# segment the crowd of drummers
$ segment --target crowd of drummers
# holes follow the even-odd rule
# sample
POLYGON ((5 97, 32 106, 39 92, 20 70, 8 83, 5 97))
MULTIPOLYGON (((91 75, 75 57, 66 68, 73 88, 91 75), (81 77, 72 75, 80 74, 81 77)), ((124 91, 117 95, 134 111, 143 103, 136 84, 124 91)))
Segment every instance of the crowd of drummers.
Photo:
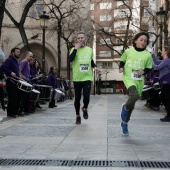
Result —
POLYGON ((40 69, 38 61, 34 57, 32 51, 27 51, 24 58, 21 62, 17 62, 20 57, 20 49, 18 48, 11 49, 11 53, 7 59, 3 62, 0 68, 0 97, 2 109, 7 111, 7 116, 10 117, 15 118, 18 116, 23 116, 35 112, 36 109, 40 109, 43 108, 39 105, 48 102, 48 107, 51 108, 57 107, 56 102, 59 101, 63 101, 68 90, 68 81, 64 79, 57 79, 56 74, 56 67, 52 66, 47 76, 43 74, 40 74, 40 69), (8 99, 7 106, 5 106, 4 97, 5 96, 4 89, 4 81, 6 85, 5 90, 8 99))

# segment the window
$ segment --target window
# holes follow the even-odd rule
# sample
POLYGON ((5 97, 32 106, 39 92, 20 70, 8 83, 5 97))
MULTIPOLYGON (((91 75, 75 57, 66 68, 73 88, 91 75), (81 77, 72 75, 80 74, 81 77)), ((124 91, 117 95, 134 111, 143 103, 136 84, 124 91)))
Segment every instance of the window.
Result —
POLYGON ((127 26, 127 22, 123 21, 125 22, 115 22, 114 25, 114 29, 119 30, 126 30, 127 26))
POLYGON ((94 4, 91 4, 90 6, 90 10, 94 10, 94 4))
POLYGON ((122 53, 123 47, 124 46, 114 46, 113 49, 116 50, 116 51, 114 51, 115 56, 117 54, 119 53, 115 52, 118 51, 120 53, 122 53))
MULTIPOLYGON (((121 1, 117 1, 117 7, 124 5, 125 4, 121 1)), ((129 4, 129 1, 127 0, 126 1, 126 2, 124 3, 129 4)))
POLYGON ((91 14, 91 19, 94 20, 94 16, 92 15, 91 14))
POLYGON ((110 15, 100 15, 100 21, 111 21, 112 20, 112 16, 110 15))
POLYGON ((112 28, 110 27, 104 27, 104 30, 107 32, 112 32, 112 28))
POLYGON ((100 3, 100 9, 111 9, 112 7, 112 3, 100 3))
POLYGON ((124 42, 124 38, 117 38, 116 41, 117 44, 123 43, 124 42))
POLYGON ((148 8, 145 7, 144 10, 144 17, 148 17, 149 15, 148 8))
POLYGON ((109 38, 107 39, 100 39, 100 45, 111 44, 111 42, 109 38))
POLYGON ((102 64, 102 68, 105 69, 112 69, 112 62, 103 62, 102 64))
POLYGON ((123 9, 125 10, 114 10, 114 17, 117 18, 125 18, 129 16, 130 15, 130 11, 127 9, 123 9))
POLYGON ((111 57, 111 51, 100 51, 99 53, 99 57, 111 57))

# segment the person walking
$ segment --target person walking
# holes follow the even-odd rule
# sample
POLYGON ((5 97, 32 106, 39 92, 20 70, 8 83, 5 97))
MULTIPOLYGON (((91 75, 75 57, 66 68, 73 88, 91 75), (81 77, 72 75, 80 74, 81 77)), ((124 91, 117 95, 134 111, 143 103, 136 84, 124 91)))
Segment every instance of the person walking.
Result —
POLYGON ((133 40, 133 47, 130 48, 125 50, 120 59, 119 73, 123 73, 123 81, 129 93, 129 97, 127 101, 122 106, 121 111, 121 115, 122 123, 121 121, 122 134, 125 135, 129 135, 128 127, 128 123, 130 119, 131 114, 134 109, 136 101, 140 98, 144 84, 144 75, 150 72, 152 68, 152 58, 150 52, 146 51, 146 47, 149 43, 149 37, 148 33, 144 32, 139 32, 141 33, 136 34, 133 40))
POLYGON ((81 32, 77 33, 77 41, 74 48, 71 49, 69 57, 69 61, 72 62, 73 81, 75 94, 75 98, 74 105, 76 113, 76 124, 81 124, 80 107, 81 93, 83 89, 83 107, 81 108, 83 113, 83 117, 84 119, 88 119, 88 111, 87 111, 90 99, 91 83, 91 82, 93 78, 93 68, 97 66, 96 65, 94 62, 93 57, 93 52, 91 48, 87 46, 86 45, 86 35, 84 32, 81 32))
POLYGON ((8 97, 7 112, 7 116, 9 117, 16 118, 17 114, 18 116, 19 103, 20 99, 19 96, 19 91, 16 85, 15 80, 16 79, 20 77, 19 72, 19 67, 18 60, 20 57, 20 49, 16 47, 12 49, 11 48, 11 53, 7 59, 4 62, 1 67, 2 71, 4 72, 7 77, 6 84, 6 89, 8 97))
POLYGON ((163 60, 158 60, 154 54, 152 54, 153 62, 153 67, 155 70, 159 70, 159 82, 161 90, 161 94, 160 96, 162 104, 164 105, 166 110, 167 114, 165 117, 160 119, 160 121, 165 122, 170 122, 170 103, 169 105, 170 97, 170 47, 166 46, 165 46, 162 51, 161 55, 163 58, 163 60))
POLYGON ((53 108, 58 106, 56 105, 55 104, 55 98, 54 100, 55 94, 55 88, 57 88, 57 82, 56 71, 56 67, 52 66, 54 67, 50 67, 50 69, 47 80, 47 85, 52 86, 53 90, 51 100, 49 103, 49 108, 53 108))

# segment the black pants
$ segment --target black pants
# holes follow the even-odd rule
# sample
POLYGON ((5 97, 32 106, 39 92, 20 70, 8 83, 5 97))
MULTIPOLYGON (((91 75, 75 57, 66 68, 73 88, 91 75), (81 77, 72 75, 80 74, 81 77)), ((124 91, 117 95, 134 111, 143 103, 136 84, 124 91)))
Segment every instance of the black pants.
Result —
POLYGON ((83 106, 86 110, 88 107, 88 106, 90 99, 91 83, 91 81, 85 81, 83 82, 74 82, 74 83, 75 99, 74 104, 76 112, 76 115, 79 115, 80 113, 80 104, 82 89, 83 91, 83 102, 84 106, 83 106))
POLYGON ((4 91, 3 87, 0 87, 0 101, 3 109, 5 107, 4 100, 4 91))
POLYGON ((135 86, 132 86, 128 88, 129 96, 129 97, 125 105, 126 105, 126 107, 129 111, 128 116, 126 122, 128 122, 130 120, 131 114, 135 106, 136 101, 140 98, 140 97, 137 90, 135 86))
POLYGON ((9 78, 8 78, 6 82, 6 89, 8 97, 7 111, 7 115, 12 115, 10 114, 16 115, 18 112, 20 100, 19 94, 19 90, 17 88, 15 83, 9 78))
POLYGON ((167 117, 170 117, 170 84, 163 84, 163 88, 161 89, 161 93, 160 97, 163 105, 165 106, 167 113, 167 117))
POLYGON ((49 103, 49 107, 54 107, 55 105, 55 98, 54 100, 55 94, 55 90, 53 89, 51 100, 49 103))

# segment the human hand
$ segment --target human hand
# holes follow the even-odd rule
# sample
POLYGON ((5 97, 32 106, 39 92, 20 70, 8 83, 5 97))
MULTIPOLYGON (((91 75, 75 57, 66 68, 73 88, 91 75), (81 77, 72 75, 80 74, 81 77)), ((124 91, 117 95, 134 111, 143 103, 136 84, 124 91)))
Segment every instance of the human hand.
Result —
POLYGON ((16 74, 13 72, 11 72, 11 75, 12 77, 16 77, 16 74))
POLYGON ((81 47, 82 45, 82 43, 80 42, 78 42, 76 43, 74 48, 77 49, 81 47))
POLYGON ((119 73, 122 73, 124 70, 125 69, 121 68, 119 69, 119 73))
POLYGON ((143 75, 144 73, 144 71, 143 70, 139 70, 138 73, 138 75, 143 75))
POLYGON ((31 80, 28 76, 25 80, 28 82, 32 81, 31 80))

